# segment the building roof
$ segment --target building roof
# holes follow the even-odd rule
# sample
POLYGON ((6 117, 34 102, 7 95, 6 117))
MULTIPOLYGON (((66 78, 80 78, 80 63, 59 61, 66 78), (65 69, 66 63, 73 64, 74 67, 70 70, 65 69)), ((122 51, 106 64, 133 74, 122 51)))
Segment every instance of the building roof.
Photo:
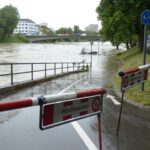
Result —
POLYGON ((20 21, 24 21, 32 23, 36 23, 30 19, 20 19, 20 21))

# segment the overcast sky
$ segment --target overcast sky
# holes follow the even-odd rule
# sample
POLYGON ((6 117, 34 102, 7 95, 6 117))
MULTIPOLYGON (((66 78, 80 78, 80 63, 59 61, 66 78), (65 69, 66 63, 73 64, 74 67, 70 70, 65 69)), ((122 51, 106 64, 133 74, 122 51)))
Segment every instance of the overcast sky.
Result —
POLYGON ((20 16, 20 18, 26 18, 31 19, 38 24, 43 22, 48 23, 48 26, 54 28, 52 29, 57 29, 61 27, 74 27, 72 26, 77 25, 82 29, 83 29, 90 24, 96 24, 100 25, 99 21, 97 19, 96 8, 98 5, 100 0, 0 0, 0 6, 1 8, 5 6, 6 5, 10 4, 18 8, 20 16))

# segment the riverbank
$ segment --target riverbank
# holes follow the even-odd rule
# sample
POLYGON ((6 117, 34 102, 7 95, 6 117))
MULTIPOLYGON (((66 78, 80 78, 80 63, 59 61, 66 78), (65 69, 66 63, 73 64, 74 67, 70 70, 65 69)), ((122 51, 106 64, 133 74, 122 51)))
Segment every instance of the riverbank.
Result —
MULTIPOLYGON (((115 76, 113 86, 114 84, 114 88, 119 90, 120 89, 121 81, 120 77, 118 76, 118 72, 126 70, 130 68, 142 65, 143 59, 143 54, 139 51, 138 47, 133 47, 135 48, 130 49, 127 51, 120 53, 117 54, 114 59, 116 60, 119 66, 119 68, 116 75, 115 76)), ((139 105, 150 106, 150 78, 148 78, 148 79, 145 83, 145 89, 143 93, 141 90, 141 85, 136 86, 130 89, 126 90, 126 95, 125 93, 126 98, 133 102, 141 104, 139 105)), ((150 56, 148 53, 147 55, 147 63, 149 63, 150 61, 150 56)), ((148 77, 150 75, 150 71, 149 73, 148 77)))
POLYGON ((24 36, 17 34, 19 35, 13 35, 7 38, 2 41, 0 41, 0 43, 29 43, 29 40, 24 36))

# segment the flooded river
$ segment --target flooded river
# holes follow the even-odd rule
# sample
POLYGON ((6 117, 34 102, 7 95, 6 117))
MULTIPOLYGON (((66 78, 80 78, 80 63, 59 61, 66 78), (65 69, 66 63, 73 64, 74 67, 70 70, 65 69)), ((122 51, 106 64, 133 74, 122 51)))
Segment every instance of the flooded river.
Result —
MULTIPOLYGON (((45 44, 4 44, 0 44, 0 63, 4 63, 9 62, 9 63, 16 62, 26 62, 24 63, 31 62, 64 62, 82 61, 84 58, 86 61, 90 61, 90 56, 80 55, 81 50, 83 47, 87 49, 91 50, 91 47, 89 42, 85 42, 81 43, 82 42, 77 43, 73 43, 69 42, 71 43, 65 43, 45 44)), ((99 52, 102 53, 107 50, 109 51, 109 50, 113 49, 113 48, 110 43, 99 43, 99 52)), ((92 48, 93 51, 98 51, 98 42, 95 42, 92 48)))

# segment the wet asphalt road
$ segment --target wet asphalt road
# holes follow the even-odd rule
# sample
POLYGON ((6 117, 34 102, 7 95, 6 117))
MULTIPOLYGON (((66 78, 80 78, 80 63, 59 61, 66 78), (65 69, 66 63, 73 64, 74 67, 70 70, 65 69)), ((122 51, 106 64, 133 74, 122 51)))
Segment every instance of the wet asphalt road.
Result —
MULTIPOLYGON (((5 112, 0 113, 0 150, 43 150, 87 150, 89 149, 81 138, 77 133, 71 123, 43 131, 40 131, 38 127, 39 117, 39 106, 35 107, 27 108, 24 109, 5 112)), ((120 106, 113 103, 110 98, 105 98, 102 116, 102 130, 103 146, 103 150, 150 150, 150 144, 149 142, 150 138, 150 111, 141 109, 130 105, 124 102, 123 112, 120 129, 119 137, 116 136, 116 131, 118 115, 120 106)), ((116 70, 112 67, 99 63, 99 61, 103 61, 104 64, 106 64, 108 57, 106 56, 100 57, 94 57, 93 69, 91 73, 85 73, 77 74, 66 76, 62 78, 48 82, 26 89, 20 91, 2 99, 3 100, 15 99, 27 97, 33 97, 41 95, 54 94, 58 93, 71 84, 83 78, 85 78, 82 81, 71 87, 65 92, 75 91, 89 88, 100 87, 106 87, 109 95, 115 95, 110 85, 113 79, 113 74, 116 70)), ((98 117, 94 116, 78 121, 80 125, 84 130, 93 143, 94 143, 98 149, 98 137, 97 122, 97 118, 98 117)), ((115 98, 119 101, 120 101, 120 98, 115 98)), ((114 63, 113 66, 117 65, 114 63)))

